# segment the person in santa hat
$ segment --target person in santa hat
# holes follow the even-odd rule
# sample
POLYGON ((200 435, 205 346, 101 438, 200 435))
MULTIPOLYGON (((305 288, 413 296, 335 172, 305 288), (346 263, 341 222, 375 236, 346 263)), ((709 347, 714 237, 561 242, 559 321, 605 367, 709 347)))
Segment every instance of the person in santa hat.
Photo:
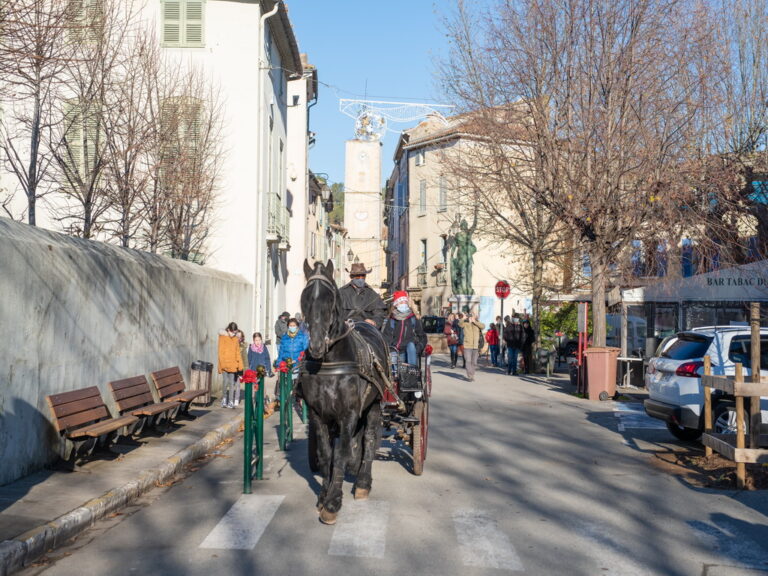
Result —
POLYGON ((400 361, 415 365, 419 364, 419 358, 427 343, 427 338, 420 321, 413 312, 407 292, 403 291, 398 291, 393 294, 393 307, 389 317, 384 323, 383 336, 386 344, 399 355, 400 361))

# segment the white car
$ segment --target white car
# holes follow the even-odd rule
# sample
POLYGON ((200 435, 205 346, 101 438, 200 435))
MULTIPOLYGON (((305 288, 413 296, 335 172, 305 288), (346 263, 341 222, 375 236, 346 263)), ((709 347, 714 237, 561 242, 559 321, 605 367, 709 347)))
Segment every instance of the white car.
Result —
MULTIPOLYGON (((685 331, 665 340, 657 351, 657 355, 650 359, 645 376, 645 382, 649 397, 644 403, 645 412, 652 417, 665 421, 671 433, 681 440, 696 440, 703 433, 703 389, 700 381, 703 370, 703 357, 707 355, 711 357, 712 375, 734 375, 736 361, 743 364, 745 378, 751 375, 751 361, 750 328, 742 326, 712 326, 685 331)), ((733 398, 713 390, 714 421, 713 426, 716 432, 735 432, 735 415, 733 398)), ((768 328, 761 328, 761 375, 768 375, 768 328)), ((763 398, 761 403, 762 421, 766 423, 768 414, 768 399, 763 398)))

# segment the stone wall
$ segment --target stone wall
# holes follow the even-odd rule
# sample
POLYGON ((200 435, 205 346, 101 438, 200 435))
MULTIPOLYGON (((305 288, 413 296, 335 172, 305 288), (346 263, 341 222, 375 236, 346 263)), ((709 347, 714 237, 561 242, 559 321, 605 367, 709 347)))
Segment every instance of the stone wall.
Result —
MULTIPOLYGON (((0 485, 11 481, 53 462, 58 439, 51 422, 46 395, 97 385, 109 407, 113 408, 106 382, 179 365, 188 382, 190 363, 198 359, 217 363, 217 333, 231 320, 244 322, 251 317, 250 284, 239 276, 156 255, 66 236, 0 218, 0 421, 0 485)), ((214 367, 214 384, 221 386, 214 367)))

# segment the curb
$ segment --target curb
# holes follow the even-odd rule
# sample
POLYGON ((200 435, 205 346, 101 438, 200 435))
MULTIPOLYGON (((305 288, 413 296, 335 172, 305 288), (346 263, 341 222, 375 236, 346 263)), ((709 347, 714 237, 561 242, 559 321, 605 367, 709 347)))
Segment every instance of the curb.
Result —
POLYGON ((56 548, 88 528, 98 520, 113 512, 122 508, 134 499, 162 483, 181 470, 184 465, 208 452, 224 440, 236 435, 242 423, 242 418, 238 418, 208 433, 201 439, 170 457, 159 467, 145 472, 137 479, 129 482, 118 488, 111 490, 50 522, 28 531, 14 539, 0 542, 0 576, 7 576, 23 568, 49 551, 56 548))

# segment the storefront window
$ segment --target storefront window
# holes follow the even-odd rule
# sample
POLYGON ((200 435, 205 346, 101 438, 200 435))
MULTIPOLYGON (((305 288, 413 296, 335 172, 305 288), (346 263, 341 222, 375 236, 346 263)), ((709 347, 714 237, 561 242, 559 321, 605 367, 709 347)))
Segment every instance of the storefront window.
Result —
POLYGON ((655 305, 654 322, 654 338, 661 339, 674 334, 678 331, 677 314, 677 304, 665 304, 659 303, 655 305))
POLYGON ((689 329, 697 327, 721 325, 742 324, 748 321, 747 309, 744 304, 737 302, 723 302, 719 303, 709 302, 689 302, 683 304, 685 317, 685 329, 689 329))

